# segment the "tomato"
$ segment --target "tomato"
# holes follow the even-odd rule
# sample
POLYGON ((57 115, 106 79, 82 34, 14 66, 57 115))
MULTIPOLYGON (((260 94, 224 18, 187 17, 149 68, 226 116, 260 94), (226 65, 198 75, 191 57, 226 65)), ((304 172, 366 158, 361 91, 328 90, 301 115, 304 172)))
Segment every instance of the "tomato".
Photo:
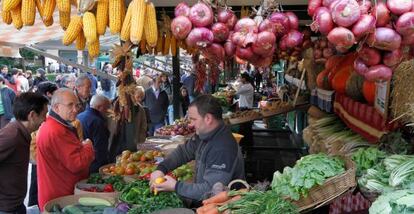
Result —
POLYGON ((127 169, 126 167, 125 174, 130 175, 136 174, 135 173, 135 169, 130 167, 128 167, 127 169))
POLYGON ((114 188, 113 188, 112 184, 106 184, 104 187, 103 191, 106 192, 114 192, 114 188))
POLYGON ((147 160, 145 156, 143 156, 145 155, 141 156, 140 161, 145 162, 147 160))

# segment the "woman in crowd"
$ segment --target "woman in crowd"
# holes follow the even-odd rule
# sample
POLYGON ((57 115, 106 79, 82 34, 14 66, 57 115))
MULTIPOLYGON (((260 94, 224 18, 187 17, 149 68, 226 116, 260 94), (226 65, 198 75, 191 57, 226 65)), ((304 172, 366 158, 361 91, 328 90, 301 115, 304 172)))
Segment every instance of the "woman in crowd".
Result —
POLYGON ((188 107, 190 103, 190 101, 188 91, 186 87, 184 86, 183 85, 180 89, 180 101, 182 110, 182 114, 184 117, 187 113, 188 107))

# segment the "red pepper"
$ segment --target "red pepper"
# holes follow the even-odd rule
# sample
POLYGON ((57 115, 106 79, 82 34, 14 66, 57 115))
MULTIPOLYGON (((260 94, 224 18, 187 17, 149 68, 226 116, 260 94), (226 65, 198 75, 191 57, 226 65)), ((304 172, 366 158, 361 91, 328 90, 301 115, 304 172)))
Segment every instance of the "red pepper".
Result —
POLYGON ((106 184, 104 187, 103 191, 106 192, 114 192, 114 188, 113 188, 112 184, 106 184))

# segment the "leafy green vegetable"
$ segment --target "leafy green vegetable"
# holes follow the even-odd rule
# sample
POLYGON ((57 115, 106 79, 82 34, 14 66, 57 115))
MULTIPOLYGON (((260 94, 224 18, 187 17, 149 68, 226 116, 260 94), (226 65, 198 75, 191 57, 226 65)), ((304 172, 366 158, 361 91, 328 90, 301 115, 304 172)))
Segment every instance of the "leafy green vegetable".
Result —
POLYGON ((380 161, 386 157, 386 154, 378 149, 379 148, 372 147, 368 147, 370 148, 361 148, 357 150, 358 151, 352 154, 352 159, 355 163, 357 166, 357 176, 361 176, 363 172, 371 168, 379 163, 380 163, 380 161))
POLYGON ((408 190, 398 190, 396 191, 390 192, 382 195, 373 203, 369 210, 369 214, 382 214, 405 213, 414 213, 414 191, 408 190))
POLYGON ((390 154, 402 154, 400 155, 408 154, 413 151, 412 150, 413 148, 411 143, 404 139, 402 133, 400 132, 392 132, 388 134, 383 136, 380 140, 380 149, 390 154))
POLYGON ((110 176, 106 178, 105 178, 101 175, 97 173, 93 173, 95 174, 91 174, 87 181, 88 184, 112 184, 115 190, 118 191, 122 191, 126 184, 122 176, 117 175, 115 176, 110 176))
POLYGON ((405 182, 410 182, 410 179, 408 178, 413 178, 414 174, 414 158, 413 158, 404 162, 393 170, 392 171, 389 178, 389 184, 394 187, 399 186, 399 185, 404 183, 405 182))
POLYGON ((301 196, 307 196, 311 188, 317 185, 322 185, 326 179, 340 174, 345 172, 344 162, 340 159, 336 157, 330 157, 325 154, 314 154, 303 157, 298 161, 293 168, 287 167, 284 169, 283 174, 277 171, 274 175, 271 186, 273 190, 283 196, 287 196, 294 200, 299 200, 301 196))

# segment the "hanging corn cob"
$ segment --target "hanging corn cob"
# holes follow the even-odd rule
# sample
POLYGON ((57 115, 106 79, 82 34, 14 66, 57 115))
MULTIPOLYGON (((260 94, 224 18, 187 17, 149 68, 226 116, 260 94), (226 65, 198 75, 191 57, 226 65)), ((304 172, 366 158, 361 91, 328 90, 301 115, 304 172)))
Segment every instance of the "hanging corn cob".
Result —
POLYGON ((8 12, 9 11, 10 11, 15 8, 21 4, 21 0, 3 0, 2 11, 8 12))
POLYGON ((49 19, 43 19, 43 22, 46 27, 51 26, 54 22, 53 16, 49 19))
POLYGON ((172 56, 176 56, 177 54, 177 41, 175 37, 171 34, 171 54, 172 56))
POLYGON ((69 25, 70 21, 70 12, 65 12, 59 11, 59 21, 61 26, 63 30, 66 30, 69 25))
POLYGON ((68 27, 64 34, 62 41, 63 44, 67 46, 68 45, 72 44, 76 39, 78 35, 82 32, 82 17, 81 17, 77 15, 72 16, 72 17, 68 27))
POLYGON ((54 11, 55 11, 56 4, 56 0, 45 0, 43 4, 43 18, 44 20, 48 20, 52 19, 54 11))
MULTIPOLYGON (((142 54, 144 54, 148 52, 146 46, 147 43, 145 37, 143 37, 143 38, 140 42, 140 50, 142 54)), ((145 33, 145 30, 144 31, 145 33)))
POLYGON ((124 0, 110 0, 109 3, 109 26, 111 34, 115 34, 120 32, 121 31, 122 23, 122 9, 121 11, 122 5, 122 1, 124 0))
POLYGON ((83 16, 83 29, 84 35, 88 44, 93 43, 97 40, 97 36, 96 23, 95 15, 91 12, 85 12, 83 16))
POLYGON ((146 5, 145 0, 132 0, 134 1, 132 13, 131 24, 130 40, 133 44, 137 44, 141 41, 144 29, 145 13, 146 9, 146 5))
POLYGON ((97 57, 98 55, 99 57, 100 48, 99 50, 100 46, 99 40, 98 38, 95 42, 88 44, 88 53, 90 58, 92 59, 97 57))
POLYGON ((128 8, 122 27, 120 37, 122 41, 128 41, 130 38, 131 22, 133 3, 133 1, 129 4, 128 8))
POLYGON ((155 53, 153 54, 157 55, 158 53, 162 53, 163 49, 164 39, 163 33, 159 32, 157 41, 157 45, 155 49, 155 53))
POLYGON ((77 37, 76 42, 76 49, 79 50, 84 50, 86 45, 86 39, 82 31, 77 37))
POLYGON ((151 3, 147 3, 146 7, 145 20, 144 22, 145 30, 144 29, 145 38, 147 42, 150 47, 154 47, 157 45, 158 33, 157 24, 156 13, 155 9, 154 4, 150 2, 151 3))
POLYGON ((31 26, 34 24, 35 20, 36 10, 35 1, 33 0, 22 0, 22 5, 21 12, 22 20, 23 24, 27 26, 31 26))
POLYGON ((35 0, 35 4, 40 16, 42 19, 43 21, 44 12, 41 0, 35 0))
POLYGON ((96 15, 97 25, 97 31, 98 35, 104 35, 106 30, 106 27, 108 23, 109 15, 108 16, 109 10, 109 0, 99 0, 97 3, 96 15))
POLYGON ((17 5, 19 6, 14 7, 11 11, 12 22, 16 29, 21 29, 23 26, 22 18, 21 17, 21 5, 17 5))
POLYGON ((56 0, 56 4, 59 11, 62 12, 70 13, 71 9, 71 5, 70 0, 56 0))
POLYGON ((169 54, 170 53, 171 35, 168 33, 166 33, 165 36, 163 48, 162 55, 164 55, 164 56, 169 54))
POLYGON ((2 18, 3 22, 7 24, 8 25, 10 25, 12 22, 11 12, 9 10, 8 12, 2 11, 2 18))

